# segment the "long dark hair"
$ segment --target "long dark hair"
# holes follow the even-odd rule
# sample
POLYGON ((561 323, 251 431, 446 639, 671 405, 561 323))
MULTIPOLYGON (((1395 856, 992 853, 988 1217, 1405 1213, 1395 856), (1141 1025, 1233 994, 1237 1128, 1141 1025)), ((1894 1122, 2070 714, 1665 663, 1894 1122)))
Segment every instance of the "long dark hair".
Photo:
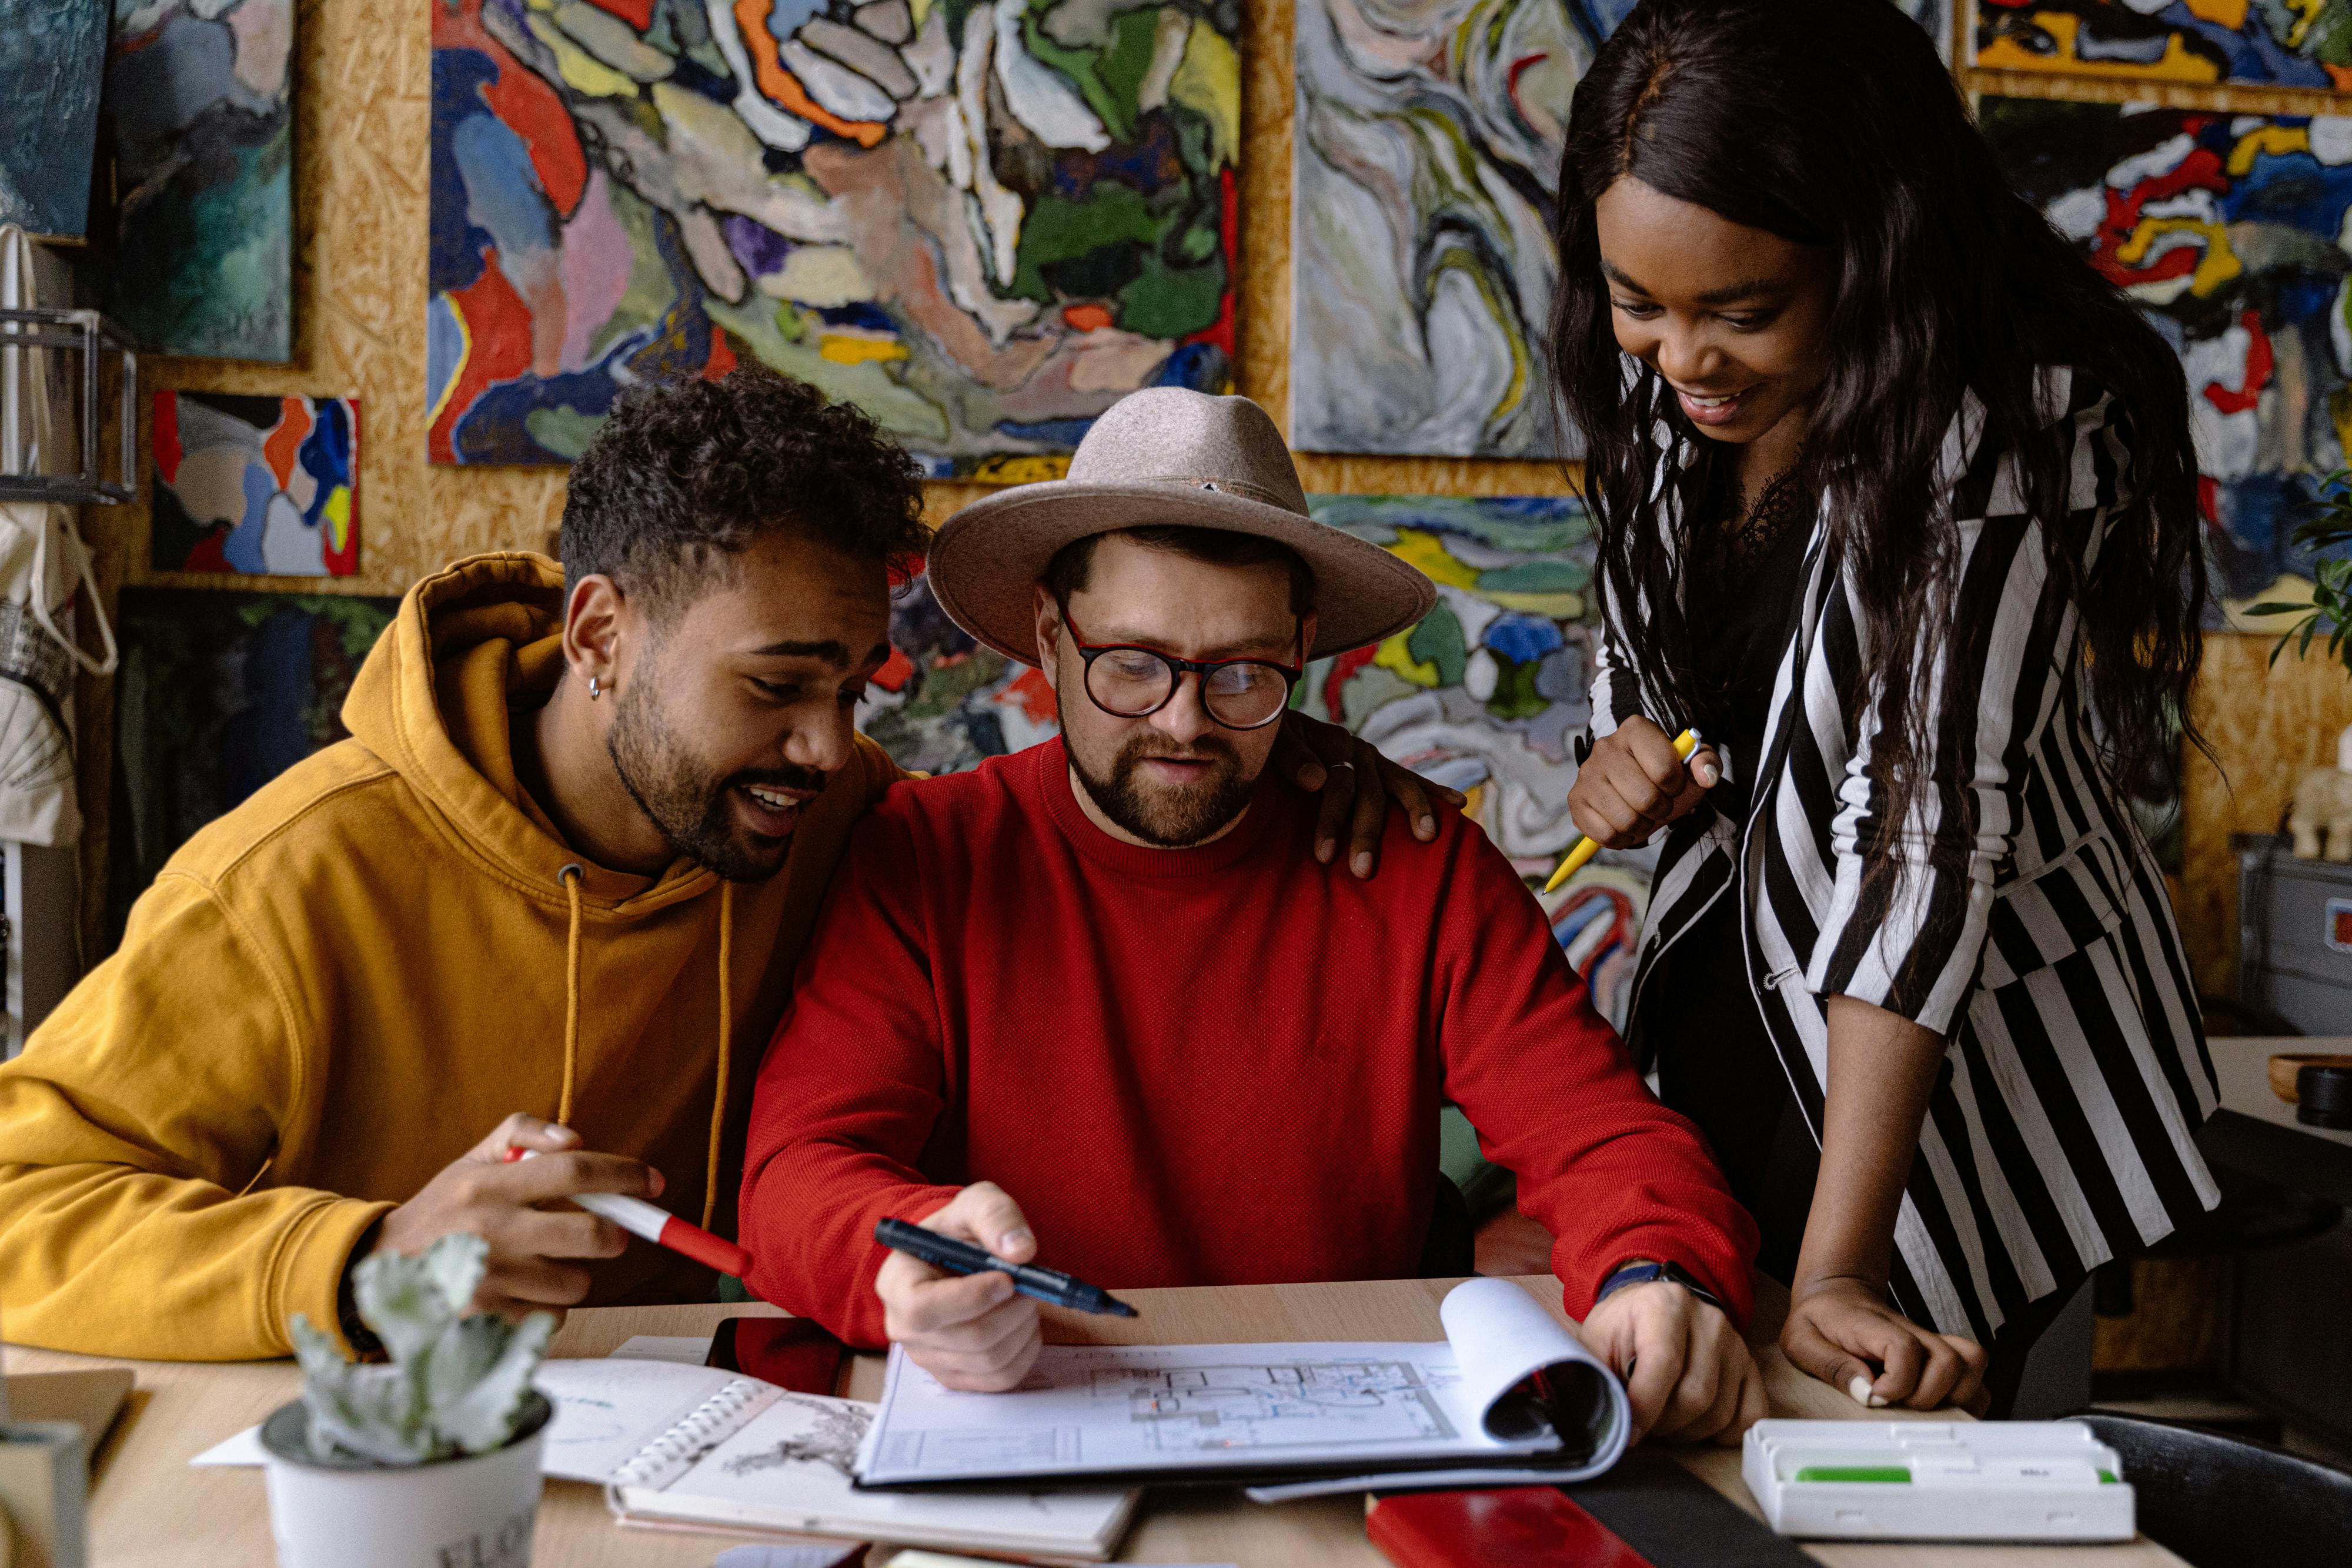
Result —
POLYGON ((2049 570, 2079 611, 2091 701, 2111 779, 2133 793, 2159 794, 2176 780, 2207 595, 2184 372, 2164 340, 2004 179, 1925 33, 1886 0, 1646 0, 1617 27, 1574 92, 1561 172, 1557 235, 1562 267, 1550 341, 1559 400, 1588 444, 1585 495, 1597 520, 1601 570, 1639 677, 1664 702, 1691 712, 1690 643, 1669 552, 1688 559, 1691 507, 1651 504, 1660 465, 1675 494, 1694 498, 1735 455, 1696 431, 1646 367, 1630 390, 1600 268, 1594 201, 1622 175, 1745 225, 1831 251, 1835 275, 1827 365, 1806 434, 1807 476, 1829 494, 1832 559, 1853 586, 1869 646, 1861 691, 1885 690, 1904 715, 1885 728, 1884 831, 1901 832, 1913 806, 1935 795, 1949 827, 1972 828, 1958 781, 1938 780, 1930 717, 1961 685, 1991 626, 1956 622, 1958 528, 1934 483, 1948 428, 1969 390, 1987 410, 1989 450, 2020 454, 2031 514, 2042 522, 2049 570), (2116 399, 2110 418, 2132 454, 2126 499, 2087 575, 2066 518, 2068 439, 2036 413, 2037 367, 2065 365, 2090 374, 2116 399))

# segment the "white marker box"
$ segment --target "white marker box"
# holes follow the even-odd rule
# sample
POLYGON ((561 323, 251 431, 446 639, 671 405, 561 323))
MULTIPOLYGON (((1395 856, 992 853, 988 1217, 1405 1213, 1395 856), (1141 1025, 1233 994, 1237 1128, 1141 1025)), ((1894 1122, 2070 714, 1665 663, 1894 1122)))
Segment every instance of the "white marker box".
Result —
POLYGON ((1744 1439, 1742 1477, 1774 1531, 1790 1538, 1958 1541, 2116 1542, 2134 1536, 2135 1498, 2117 1453, 2075 1422, 1869 1422, 1767 1419, 1749 1428, 1744 1439))

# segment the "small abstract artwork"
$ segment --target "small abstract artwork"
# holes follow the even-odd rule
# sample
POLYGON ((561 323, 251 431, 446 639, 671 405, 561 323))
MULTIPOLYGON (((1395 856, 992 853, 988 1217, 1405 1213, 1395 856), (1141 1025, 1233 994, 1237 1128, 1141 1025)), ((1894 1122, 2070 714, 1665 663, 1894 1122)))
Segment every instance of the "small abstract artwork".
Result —
POLYGON ((1050 478, 1096 415, 1127 392, 1168 383, 1222 392, 1231 386, 1240 107, 1239 8, 1228 0, 437 0, 435 4, 427 391, 429 457, 454 464, 561 464, 576 457, 625 387, 664 377, 719 374, 749 355, 861 405, 940 476, 1050 478))
POLYGON ((359 522, 356 489, 359 408, 356 399, 241 396, 164 391, 154 394, 152 426, 154 474, 151 559, 155 570, 289 576, 351 576, 359 569, 359 522))
POLYGON ((106 70, 105 111, 110 120, 117 161, 119 229, 104 269, 107 313, 123 324, 145 352, 279 362, 291 358, 293 0, 116 0, 113 42, 106 70))
POLYGON ((187 838, 298 761, 345 736, 341 709, 361 664, 395 613, 397 599, 343 595, 129 588, 121 594, 117 624, 121 663, 114 685, 115 803, 110 814, 106 926, 110 946, 119 939, 131 904, 187 838))
POLYGON ((73 240, 85 235, 110 13, 109 0, 0 0, 0 62, 11 89, 0 99, 0 225, 15 224, 35 236, 73 240))
POLYGON ((2352 218, 2352 119, 2251 116, 2189 110, 1989 98, 1979 108, 1984 131, 2013 182, 2102 272, 2129 292, 2179 355, 2187 372, 2200 491, 2218 596, 2243 599, 2267 588, 2282 574, 2308 573, 2290 538, 2352 442, 2352 327, 2347 218, 2352 218))
POLYGON ((1973 60, 1980 67, 2153 81, 2200 83, 2238 82, 2352 92, 2352 0, 1977 0, 1973 60))

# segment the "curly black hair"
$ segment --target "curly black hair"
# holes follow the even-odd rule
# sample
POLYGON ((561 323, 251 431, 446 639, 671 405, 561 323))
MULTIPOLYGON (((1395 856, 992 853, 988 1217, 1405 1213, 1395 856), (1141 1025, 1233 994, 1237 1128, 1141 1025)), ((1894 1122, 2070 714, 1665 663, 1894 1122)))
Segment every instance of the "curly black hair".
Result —
POLYGON ((882 561, 897 579, 910 571, 925 548, 920 467, 868 415, 850 403, 830 402, 815 387, 749 361, 716 382, 694 379, 650 385, 627 393, 572 468, 559 544, 568 587, 588 575, 609 575, 627 592, 646 595, 665 619, 701 594, 700 579, 727 573, 730 559, 768 529, 792 528, 856 559, 882 561))

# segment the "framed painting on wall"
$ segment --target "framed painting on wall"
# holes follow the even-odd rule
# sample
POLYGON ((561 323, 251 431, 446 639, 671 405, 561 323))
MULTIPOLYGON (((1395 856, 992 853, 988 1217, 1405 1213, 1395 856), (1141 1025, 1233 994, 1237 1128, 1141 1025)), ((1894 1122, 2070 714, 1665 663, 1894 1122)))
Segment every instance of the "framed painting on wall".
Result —
POLYGON ((2352 92, 2352 0, 1976 0, 1973 59, 1979 67, 2150 81, 2255 84, 2352 92))
POLYGON ((110 120, 117 162, 119 226, 102 272, 106 309, 148 353, 283 362, 292 354, 293 0, 116 0, 114 35, 106 72, 104 113, 110 120))
POLYGON ((940 476, 1050 477, 1098 412, 1128 392, 1168 383, 1222 392, 1231 386, 1240 99, 1235 5, 1061 0, 745 0, 705 5, 658 0, 441 0, 435 4, 427 449, 436 463, 564 463, 577 455, 625 386, 667 375, 718 375, 748 354, 861 405, 940 476))
POLYGON ((0 225, 16 224, 36 237, 79 241, 85 234, 111 8, 109 0, 0 0, 0 64, 12 87, 0 102, 0 225))
POLYGON ((2352 427, 2352 329, 2347 329, 2347 219, 2352 219, 2352 119, 2251 116, 2132 106, 1985 98, 1979 123, 2010 176, 2104 274, 2126 289, 2179 355, 2187 374, 2204 515, 2217 595, 2242 600, 2260 595, 2280 576, 2307 571, 2290 539, 2327 476, 2342 466, 2352 427))
POLYGON ((257 575, 351 576, 358 572, 358 402, 354 399, 242 396, 164 391, 154 394, 152 423, 154 477, 150 559, 155 570, 257 575))

